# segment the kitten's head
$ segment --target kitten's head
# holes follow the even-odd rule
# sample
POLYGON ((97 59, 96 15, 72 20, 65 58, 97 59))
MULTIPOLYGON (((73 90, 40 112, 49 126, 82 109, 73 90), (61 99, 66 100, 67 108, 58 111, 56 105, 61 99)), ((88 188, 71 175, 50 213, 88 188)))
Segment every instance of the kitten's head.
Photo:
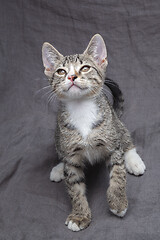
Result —
POLYGON ((57 96, 61 100, 65 100, 86 98, 91 98, 99 94, 103 86, 106 67, 108 63, 107 60, 107 52, 105 44, 103 38, 99 34, 95 34, 92 38, 87 48, 83 54, 79 54, 68 56, 64 56, 59 53, 53 46, 48 43, 44 43, 42 49, 42 54, 43 64, 45 68, 45 73, 49 80, 53 89, 57 96))

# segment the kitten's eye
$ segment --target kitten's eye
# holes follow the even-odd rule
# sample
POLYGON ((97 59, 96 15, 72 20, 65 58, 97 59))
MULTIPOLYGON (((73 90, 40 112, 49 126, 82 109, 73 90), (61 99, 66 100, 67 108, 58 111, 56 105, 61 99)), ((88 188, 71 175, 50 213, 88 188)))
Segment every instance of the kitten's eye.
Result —
POLYGON ((66 73, 67 72, 63 69, 58 69, 57 72, 59 75, 65 75, 66 73))
POLYGON ((88 72, 90 68, 90 66, 86 66, 88 65, 84 66, 83 66, 80 71, 83 72, 88 72))

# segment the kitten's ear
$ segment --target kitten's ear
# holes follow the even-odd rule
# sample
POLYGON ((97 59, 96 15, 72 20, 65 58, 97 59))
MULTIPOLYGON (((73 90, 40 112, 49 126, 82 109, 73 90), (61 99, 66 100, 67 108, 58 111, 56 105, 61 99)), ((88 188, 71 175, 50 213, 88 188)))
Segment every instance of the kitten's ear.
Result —
POLYGON ((55 67, 60 60, 63 56, 50 44, 49 43, 45 42, 42 47, 42 56, 43 64, 45 68, 45 72, 44 70, 45 75, 49 76, 47 77, 52 77, 55 67))
POLYGON ((103 38, 102 39, 101 35, 97 34, 93 36, 89 43, 87 48, 84 53, 85 54, 87 54, 93 58, 93 59, 98 65, 103 66, 108 64, 107 59, 107 52, 105 44, 103 38))

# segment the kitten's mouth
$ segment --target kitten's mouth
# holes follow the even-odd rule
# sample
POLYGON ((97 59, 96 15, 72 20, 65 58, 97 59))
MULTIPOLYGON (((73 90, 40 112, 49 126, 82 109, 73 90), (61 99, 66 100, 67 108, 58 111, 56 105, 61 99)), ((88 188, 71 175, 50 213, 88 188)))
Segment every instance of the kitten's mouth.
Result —
POLYGON ((72 88, 80 88, 73 83, 72 84, 68 89, 68 91, 72 88))
POLYGON ((79 86, 76 84, 72 83, 72 85, 68 88, 68 92, 71 88, 74 89, 74 88, 77 89, 83 90, 87 89, 87 87, 83 88, 79 86))

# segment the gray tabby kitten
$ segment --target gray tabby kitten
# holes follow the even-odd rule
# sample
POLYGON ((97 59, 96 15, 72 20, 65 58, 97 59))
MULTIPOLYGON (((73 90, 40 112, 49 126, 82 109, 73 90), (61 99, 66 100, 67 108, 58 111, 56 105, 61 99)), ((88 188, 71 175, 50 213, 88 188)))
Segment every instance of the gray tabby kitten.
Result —
POLYGON ((128 203, 126 195, 126 168, 130 174, 141 175, 145 172, 145 165, 136 151, 128 131, 119 119, 103 92, 103 87, 106 69, 108 63, 107 58, 107 52, 105 44, 101 36, 97 33, 91 40, 87 48, 83 54, 79 54, 63 57, 54 47, 48 43, 43 43, 42 54, 43 62, 46 74, 54 92, 60 101, 59 112, 58 111, 56 134, 56 147, 59 157, 63 161, 53 168, 50 175, 50 179, 57 182, 64 179, 72 202, 72 211, 65 223, 71 231, 78 231, 87 227, 91 221, 91 211, 88 204, 85 192, 86 191, 84 169, 85 163, 88 162, 93 165, 95 162, 104 161, 111 167, 109 187, 107 191, 107 199, 111 212, 120 217, 123 217, 127 211, 128 203))

